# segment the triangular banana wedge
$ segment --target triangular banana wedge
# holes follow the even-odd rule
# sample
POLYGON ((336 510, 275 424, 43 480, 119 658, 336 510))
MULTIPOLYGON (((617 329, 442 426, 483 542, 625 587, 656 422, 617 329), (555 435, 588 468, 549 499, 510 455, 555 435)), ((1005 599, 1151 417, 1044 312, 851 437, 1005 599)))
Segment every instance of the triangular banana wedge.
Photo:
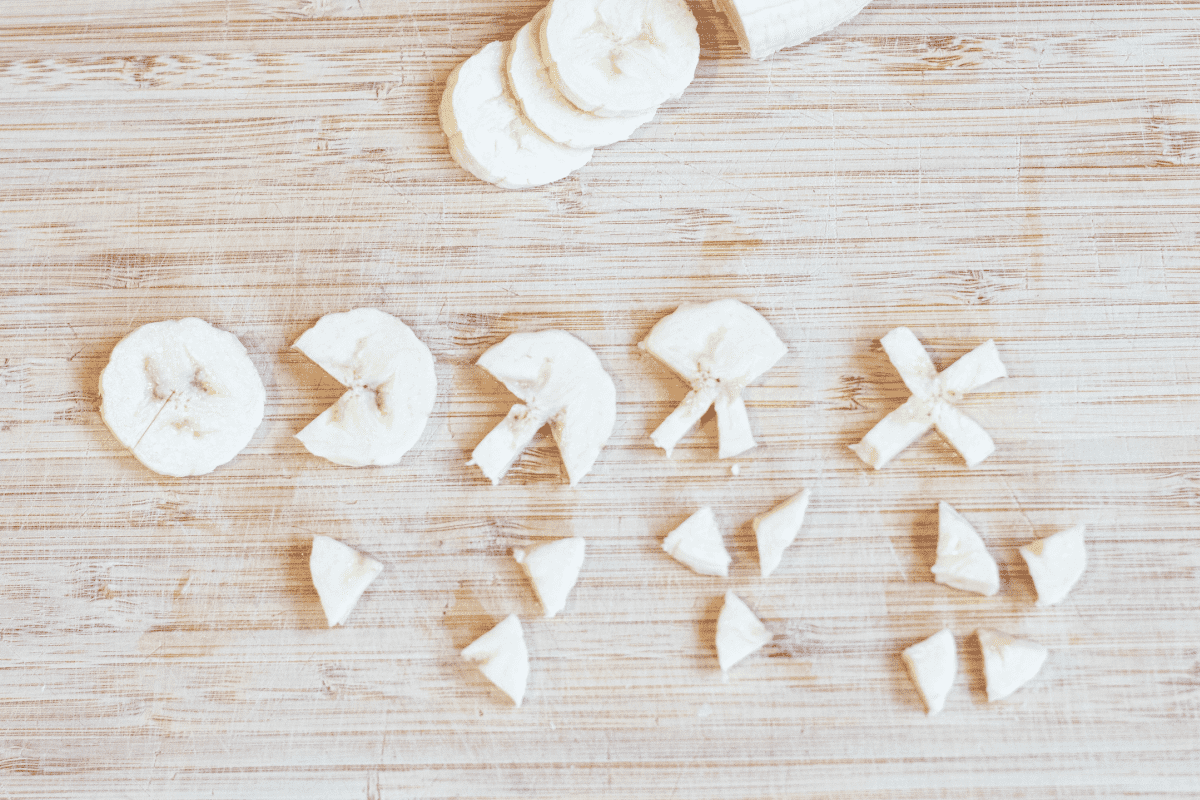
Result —
POLYGON ((781 561, 783 553, 795 540, 802 526, 811 494, 810 490, 804 489, 769 511, 752 519, 752 527, 755 532, 760 563, 761 577, 768 577, 778 566, 781 561))
POLYGON ((937 559, 931 570, 936 582, 956 588, 989 596, 996 594, 999 588, 999 576, 997 564, 987 550, 981 538, 967 520, 947 503, 941 502, 939 506, 939 533, 937 549, 937 559))
POLYGON ((475 663, 479 670, 500 689, 512 699, 516 706, 520 707, 525 692, 529 673, 528 652, 519 618, 515 614, 509 616, 469 645, 460 653, 465 660, 475 663))
POLYGON ((513 558, 522 566, 542 604, 546 617, 553 617, 564 608, 568 595, 577 582, 585 554, 585 539, 574 537, 525 548, 514 548, 513 558))
POLYGON ((933 716, 943 709, 957 673, 957 658, 954 637, 949 629, 944 629, 930 637, 907 648, 901 654, 913 682, 918 690, 927 709, 927 716, 933 716))
POLYGON ((309 565, 313 583, 330 627, 341 624, 351 612, 366 589, 381 572, 383 564, 328 536, 316 535, 313 539, 309 565))
POLYGON ((1020 553, 1026 562, 1038 594, 1037 605, 1042 606, 1053 605, 1064 599, 1085 571, 1087 561, 1084 540, 1085 526, 1079 525, 1020 547, 1020 553))
POLYGON ((983 657, 988 701, 993 702, 1007 697, 1031 680, 1040 670, 1048 655, 1048 649, 1037 643, 1015 638, 995 630, 981 628, 976 631, 983 657))
POLYGON ((712 508, 706 506, 698 510, 665 538, 662 545, 664 551, 699 574, 726 577, 731 558, 723 543, 712 508))
POLYGON ((725 594, 725 601, 718 617, 715 643, 720 668, 724 673, 741 660, 763 647, 772 637, 763 624, 743 601, 731 591, 725 594))

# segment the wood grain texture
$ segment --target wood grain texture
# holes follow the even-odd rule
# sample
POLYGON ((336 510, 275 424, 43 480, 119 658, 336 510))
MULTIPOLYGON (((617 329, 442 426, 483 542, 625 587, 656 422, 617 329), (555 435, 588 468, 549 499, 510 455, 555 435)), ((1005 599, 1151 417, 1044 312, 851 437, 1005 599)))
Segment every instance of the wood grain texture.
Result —
POLYGON ((435 112, 447 73, 487 41, 511 36, 539 8, 536 2, 397 0, 6 0, 0 35, 0 463, 0 798, 348 798, 583 797, 1044 798, 1196 796, 1200 780, 1200 255, 1200 3, 876 2, 843 27, 761 63, 743 57, 725 20, 697 1, 703 54, 694 84, 629 141, 600 149, 587 167, 551 187, 512 193, 477 182, 450 161, 435 112), (174 480, 150 474, 113 439, 98 416, 97 379, 115 342, 141 323, 197 315, 241 337, 267 385, 267 418, 244 453, 209 476, 174 480), (323 313, 375 305, 402 317, 434 352, 441 391, 425 435, 397 467, 340 468, 309 455, 292 435, 341 393, 337 384, 288 346, 323 313), (464 461, 514 400, 472 362, 506 334, 552 327, 568 329, 593 346, 618 385, 617 429, 591 475, 572 490, 545 432, 496 488, 464 461), (731 464, 715 460, 715 425, 708 419, 666 460, 647 438, 686 388, 634 346, 678 302, 728 296, 761 309, 791 349, 745 396, 760 446, 731 464), (992 337, 1012 374, 963 402, 997 441, 997 453, 972 471, 932 433, 879 473, 868 471, 847 448, 908 394, 877 343, 895 325, 912 327, 940 367, 992 337), (949 501, 978 526, 1001 568, 1001 594, 984 599, 931 583, 938 500, 949 501), (307 572, 308 541, 316 532, 342 539, 386 564, 343 628, 327 630, 307 572), (514 545, 571 534, 588 538, 588 560, 565 612, 547 621, 509 552, 514 545), (1063 605, 1040 610, 1017 547, 1077 522, 1088 525, 1089 572, 1063 605), (517 710, 456 652, 511 611, 524 618, 533 668, 525 705, 517 710), (1039 677, 1007 701, 987 705, 973 628, 988 625, 1044 643, 1052 653, 1039 677), (947 624, 959 639, 961 671, 944 713, 926 720, 898 652, 947 624), (728 581, 692 575, 660 551, 660 538, 701 504, 713 505, 735 560, 728 581), (805 485, 814 491, 804 531, 771 578, 760 579, 749 519, 805 485), (733 588, 763 617, 775 639, 721 680, 712 643, 720 597, 733 588))

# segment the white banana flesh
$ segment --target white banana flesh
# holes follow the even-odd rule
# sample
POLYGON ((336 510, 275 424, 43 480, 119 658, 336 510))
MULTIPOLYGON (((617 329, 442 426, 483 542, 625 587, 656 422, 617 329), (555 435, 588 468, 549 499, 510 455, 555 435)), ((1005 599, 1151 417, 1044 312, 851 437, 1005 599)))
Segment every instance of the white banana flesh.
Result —
POLYGON ((763 624, 745 603, 731 591, 725 593, 724 604, 718 616, 715 643, 720 669, 725 673, 734 665, 761 648, 771 640, 772 636, 763 624))
POLYGON ((664 551, 699 574, 726 577, 731 558, 723 543, 713 510, 706 506, 698 510, 665 538, 662 545, 664 551))
POLYGON ((349 615, 367 588, 382 571, 381 563, 330 537, 319 535, 313 537, 309 566, 313 583, 330 627, 341 624, 349 615))
POLYGON ((512 699, 516 706, 520 707, 526 689, 529 672, 528 653, 520 620, 516 615, 510 615, 493 628, 466 647, 461 653, 464 659, 475 664, 488 679, 512 699))
POLYGON ((799 44, 828 31, 855 16, 867 5, 868 0, 713 0, 714 7, 728 18, 737 35, 740 46, 752 59, 764 59, 781 49, 799 44))
POLYGON ((891 331, 880 340, 886 353, 912 395, 905 403, 876 424, 860 442, 849 447, 866 463, 876 469, 880 469, 933 426, 962 455, 968 466, 974 467, 995 451, 994 441, 982 427, 955 406, 962 396, 1008 374, 992 339, 962 357, 943 372, 938 373, 927 353, 911 330, 901 327, 891 331))
POLYGON ((788 350, 770 325, 758 312, 738 300, 726 299, 703 304, 685 304, 656 324, 639 347, 649 352, 689 383, 691 390, 682 402, 651 435, 653 443, 664 450, 669 458, 674 447, 710 407, 716 407, 720 459, 735 456, 755 446, 742 394, 743 389, 778 362, 788 350))
POLYGON ((681 96, 694 77, 700 54, 696 20, 684 0, 554 0, 547 8, 541 32, 542 58, 561 93, 579 109, 604 117, 635 117, 652 112, 664 102, 681 96))
POLYGON ((966 591, 992 596, 999 591, 999 575, 997 565, 974 527, 949 504, 942 502, 939 506, 939 533, 936 561, 931 570, 936 582, 966 591))
POLYGON ((476 446, 468 463, 477 465, 495 486, 541 427, 548 422, 567 471, 570 484, 575 485, 590 471, 604 445, 612 434, 616 416, 615 386, 593 351, 576 337, 559 329, 533 333, 515 333, 487 351, 476 362, 524 402, 513 407, 505 418, 476 446))
POLYGON ((1030 681, 1041 669, 1048 656, 1047 648, 1035 642, 1015 638, 995 630, 981 628, 976 631, 983 657, 987 696, 989 703, 1006 698, 1030 681))
POLYGON ((507 85, 505 62, 505 43, 491 42, 460 65, 449 76, 439 108, 439 118, 453 158, 458 164, 481 180, 506 188, 515 189, 544 185, 561 179, 588 162, 593 154, 592 148, 575 148, 560 144, 547 137, 525 117, 507 85))
POLYGON ((586 543, 583 538, 573 537, 526 548, 514 548, 513 557, 522 567, 530 581, 542 605, 547 618, 553 617, 564 608, 569 594, 576 584, 585 556, 586 543))
POLYGON ((100 376, 101 416, 116 438, 145 466, 160 474, 179 477, 207 474, 235 457, 251 440, 264 415, 265 391, 262 380, 238 338, 195 317, 147 324, 130 333, 114 347, 110 360, 100 376))
POLYGON ((507 74, 510 87, 526 117, 543 133, 552 140, 572 148, 595 148, 628 139, 638 127, 652 119, 657 108, 632 117, 604 117, 580 110, 559 91, 542 59, 541 45, 541 30, 547 11, 543 9, 515 35, 507 50, 507 74))
POLYGON ((942 711, 957 674, 957 658, 954 637, 949 629, 943 629, 932 636, 905 649, 902 653, 902 658, 915 685, 926 707, 928 716, 932 716, 942 711))
POLYGON ((391 465, 397 463, 422 434, 436 398, 436 379, 433 356, 407 325, 388 313, 369 307, 325 315, 292 345, 348 389, 340 399, 295 435, 312 454, 346 466, 391 465))
POLYGON ((762 577, 768 577, 780 564, 784 552, 795 540, 802 526, 811 495, 810 490, 804 489, 769 511, 752 519, 752 527, 755 533, 762 577))
POLYGON ((1037 605, 1042 606, 1054 605, 1064 599, 1085 571, 1087 560, 1084 540, 1085 526, 1079 525, 1020 547, 1020 553, 1026 562, 1037 592, 1037 605))

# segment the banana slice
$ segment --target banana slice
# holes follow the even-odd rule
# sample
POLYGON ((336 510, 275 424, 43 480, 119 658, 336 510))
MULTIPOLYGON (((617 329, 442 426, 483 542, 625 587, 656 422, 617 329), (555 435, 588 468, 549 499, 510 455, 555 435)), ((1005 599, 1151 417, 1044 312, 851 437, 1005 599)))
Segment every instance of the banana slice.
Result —
POLYGON ((514 559, 520 564, 529 578, 542 605, 548 619, 564 608, 568 596, 577 581, 585 555, 585 539, 574 537, 538 545, 528 549, 518 548, 513 549, 514 559))
POLYGON ((741 47, 752 59, 763 59, 781 49, 795 45, 826 32, 855 16, 863 9, 869 0, 713 0, 714 8, 726 16, 735 30, 741 47))
POLYGON ((264 415, 265 391, 262 380, 238 338, 195 317, 147 324, 130 333, 114 347, 110 360, 100 376, 101 416, 116 438, 144 465, 160 474, 178 477, 206 474, 235 457, 250 442, 264 415))
POLYGON ((942 501, 939 505, 939 535, 937 549, 937 559, 931 570, 936 582, 956 588, 989 596, 995 595, 999 588, 998 568, 979 535, 966 519, 948 504, 942 501))
POLYGON ((561 93, 579 109, 604 117, 637 116, 653 111, 665 101, 680 97, 694 77, 700 53, 696 21, 685 0, 554 0, 547 8, 541 32, 542 58, 561 93))
POLYGON ((429 350, 402 321, 378 309, 362 308, 347 312, 327 314, 292 345, 349 389, 340 399, 295 435, 312 454, 346 466, 389 465, 397 463, 419 438, 427 422, 437 393, 434 360, 429 350))
POLYGON ((468 463, 477 465, 495 486, 540 427, 548 422, 566 468, 571 485, 576 485, 590 470, 613 430, 616 412, 615 389, 613 382, 592 350, 577 338, 559 329, 534 333, 515 333, 487 351, 476 362, 524 402, 512 407, 505 419, 476 446, 468 463))
POLYGON ((449 142, 450 154, 458 164, 480 179, 505 188, 524 188, 546 184, 560 179, 587 163, 593 155, 592 149, 567 147, 548 138, 525 118, 506 84, 505 44, 493 41, 462 63, 449 76, 439 109, 439 119, 449 142))
POLYGON ((733 666, 765 645, 772 637, 763 624, 742 600, 730 591, 725 594, 725 602, 718 617, 715 642, 720 669, 725 673, 733 666))
POLYGON ((366 589, 383 569, 381 563, 356 551, 344 544, 327 536, 317 535, 313 539, 310 563, 311 576, 330 627, 341 624, 351 612, 366 589))
POLYGON ((1082 575, 1086 567, 1086 553, 1084 541, 1085 526, 1079 525, 1031 543, 1020 548, 1020 553, 1026 562, 1038 595, 1037 606, 1049 606, 1061 601, 1070 591, 1082 575))
POLYGON ((1027 683, 1039 672, 1048 656, 1048 649, 1037 643, 1012 637, 998 631, 981 628, 976 631, 983 657, 988 701, 993 702, 1007 697, 1027 683))
POLYGON ((712 405, 716 407, 720 459, 735 456, 755 446, 741 392, 746 386, 775 364, 788 351, 767 321, 755 310, 737 300, 726 299, 703 304, 685 304, 656 324, 639 347, 649 352, 689 383, 692 389, 682 402, 651 435, 652 441, 670 456, 675 445, 712 405))
POLYGON ((902 653, 902 658, 906 665, 912 680, 921 695, 929 716, 933 716, 942 710, 957 673, 957 659, 954 637, 949 629, 943 629, 932 636, 905 649, 902 653))
POLYGON ((665 538, 662 545, 664 551, 699 574, 724 577, 728 577, 728 567, 732 559, 723 544, 712 508, 706 506, 698 510, 665 538))
POLYGON ((542 59, 540 43, 540 31, 547 12, 543 9, 515 35, 507 50, 507 74, 510 87, 526 117, 550 139, 572 148, 595 148, 626 139, 639 127, 652 119, 657 108, 633 117, 605 117, 579 110, 559 91, 542 59))
POLYGON ((810 490, 804 489, 769 511, 752 519, 752 527, 755 533, 760 562, 761 577, 768 577, 779 565, 784 551, 796 538, 802 525, 811 494, 810 490))
POLYGON ((528 652, 519 618, 515 614, 509 616, 462 650, 461 655, 465 660, 475 663, 482 673, 514 701, 516 706, 520 706, 525 692, 529 673, 528 652))

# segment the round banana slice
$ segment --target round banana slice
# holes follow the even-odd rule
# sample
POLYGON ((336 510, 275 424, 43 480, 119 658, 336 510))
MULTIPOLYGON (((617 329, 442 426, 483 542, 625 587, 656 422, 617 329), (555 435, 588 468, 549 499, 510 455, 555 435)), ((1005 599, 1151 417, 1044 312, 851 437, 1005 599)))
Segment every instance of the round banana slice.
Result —
POLYGON ((507 73, 510 86, 524 113, 535 126, 554 141, 576 148, 599 147, 626 139, 639 127, 652 119, 657 109, 632 117, 604 117, 582 111, 572 104, 557 88, 542 60, 540 44, 540 30, 546 15, 544 8, 515 35, 507 51, 507 73))
POLYGON ((507 88, 505 76, 505 45, 499 41, 490 43, 457 67, 450 75, 439 108, 440 123, 449 141, 451 155, 458 164, 481 180, 506 188, 524 188, 546 184, 560 179, 586 164, 592 156, 593 150, 569 147, 549 139, 524 116, 517 101, 507 88))
POLYGON ((262 421, 266 394, 261 378, 237 337, 195 317, 147 324, 130 333, 114 347, 109 362, 100 376, 101 416, 115 436, 140 462, 157 473, 178 477, 206 474, 235 457, 246 446, 262 421))
POLYGON ((636 116, 652 111, 665 101, 680 97, 693 78, 699 59, 699 41, 696 21, 685 0, 555 0, 546 8, 541 39, 543 59, 560 91, 578 108, 602 116, 636 116))
POLYGON ((436 398, 436 379, 433 356, 407 325, 388 313, 369 307, 325 315, 292 345, 349 389, 340 399, 295 435, 311 453, 345 466, 391 465, 397 463, 422 434, 436 398))

